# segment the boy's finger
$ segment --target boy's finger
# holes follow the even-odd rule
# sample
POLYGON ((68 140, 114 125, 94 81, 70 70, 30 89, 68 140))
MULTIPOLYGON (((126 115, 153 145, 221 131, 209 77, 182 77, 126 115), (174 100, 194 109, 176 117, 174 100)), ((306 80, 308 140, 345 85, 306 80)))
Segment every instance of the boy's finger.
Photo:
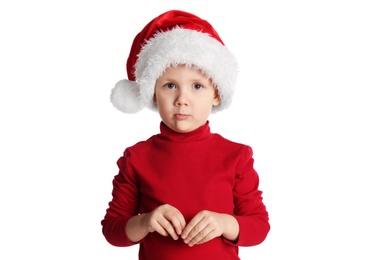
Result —
POLYGON ((185 226, 185 220, 180 218, 181 219, 176 218, 171 221, 172 225, 174 228, 177 234, 177 235, 181 235, 182 232, 185 226))
POLYGON ((202 217, 198 214, 195 216, 194 216, 192 220, 187 224, 182 233, 182 236, 181 234, 182 239, 186 239, 187 238, 189 234, 193 229, 202 219, 202 217))
POLYGON ((167 235, 169 235, 175 240, 176 240, 180 237, 177 234, 173 225, 170 221, 164 218, 160 223, 161 227, 166 231, 167 235))

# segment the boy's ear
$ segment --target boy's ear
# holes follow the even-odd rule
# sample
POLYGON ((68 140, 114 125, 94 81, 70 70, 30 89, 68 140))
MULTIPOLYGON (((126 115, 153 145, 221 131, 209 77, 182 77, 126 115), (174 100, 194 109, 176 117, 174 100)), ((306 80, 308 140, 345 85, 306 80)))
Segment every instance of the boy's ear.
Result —
POLYGON ((153 99, 153 103, 156 105, 157 104, 156 95, 154 92, 153 99))
POLYGON ((220 96, 217 90, 215 93, 215 95, 213 101, 213 106, 216 106, 220 104, 221 100, 220 96))

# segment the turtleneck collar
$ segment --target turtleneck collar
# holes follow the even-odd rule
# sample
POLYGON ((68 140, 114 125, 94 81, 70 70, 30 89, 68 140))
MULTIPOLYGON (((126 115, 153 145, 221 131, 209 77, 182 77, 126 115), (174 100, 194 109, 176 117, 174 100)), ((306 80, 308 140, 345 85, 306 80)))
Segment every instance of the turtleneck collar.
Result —
POLYGON ((173 130, 168 127, 162 122, 160 124, 160 134, 156 136, 164 141, 179 142, 185 142, 202 141, 212 139, 213 135, 210 131, 209 121, 207 121, 206 124, 190 132, 183 133, 177 132, 173 130))

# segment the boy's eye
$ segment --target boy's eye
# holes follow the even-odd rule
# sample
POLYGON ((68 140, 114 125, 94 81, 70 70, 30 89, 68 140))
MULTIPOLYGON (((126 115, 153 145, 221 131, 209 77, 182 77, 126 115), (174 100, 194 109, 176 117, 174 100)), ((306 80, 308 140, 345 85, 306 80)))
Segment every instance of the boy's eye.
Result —
POLYGON ((176 88, 175 84, 171 83, 166 83, 164 86, 169 89, 173 89, 176 88))
POLYGON ((194 89, 199 90, 203 88, 203 86, 199 84, 195 84, 193 87, 194 89))

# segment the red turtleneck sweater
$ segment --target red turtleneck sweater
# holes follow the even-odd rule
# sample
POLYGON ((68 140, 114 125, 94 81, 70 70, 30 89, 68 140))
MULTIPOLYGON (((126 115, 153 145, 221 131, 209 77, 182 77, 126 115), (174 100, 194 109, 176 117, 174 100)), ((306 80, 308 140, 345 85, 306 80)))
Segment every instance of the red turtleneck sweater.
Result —
POLYGON ((209 210, 214 212, 231 214, 237 219, 240 230, 238 241, 234 243, 220 237, 203 244, 190 247, 180 239, 176 241, 169 236, 164 237, 155 232, 149 234, 140 242, 139 259, 144 260, 195 260, 200 259, 225 260, 238 259, 238 246, 252 246, 261 243, 266 237, 270 229, 267 212, 261 196, 262 192, 258 189, 259 183, 258 175, 253 167, 252 149, 248 146, 230 141, 217 134, 211 133, 209 123, 189 133, 177 133, 167 127, 161 122, 160 133, 125 150, 124 154, 118 161, 119 172, 113 180, 113 186, 112 199, 102 221, 103 233, 108 242, 115 246, 127 246, 134 245, 129 240, 126 234, 126 223, 132 216, 150 211, 163 204, 169 204, 180 210, 188 223, 200 210, 209 210))

